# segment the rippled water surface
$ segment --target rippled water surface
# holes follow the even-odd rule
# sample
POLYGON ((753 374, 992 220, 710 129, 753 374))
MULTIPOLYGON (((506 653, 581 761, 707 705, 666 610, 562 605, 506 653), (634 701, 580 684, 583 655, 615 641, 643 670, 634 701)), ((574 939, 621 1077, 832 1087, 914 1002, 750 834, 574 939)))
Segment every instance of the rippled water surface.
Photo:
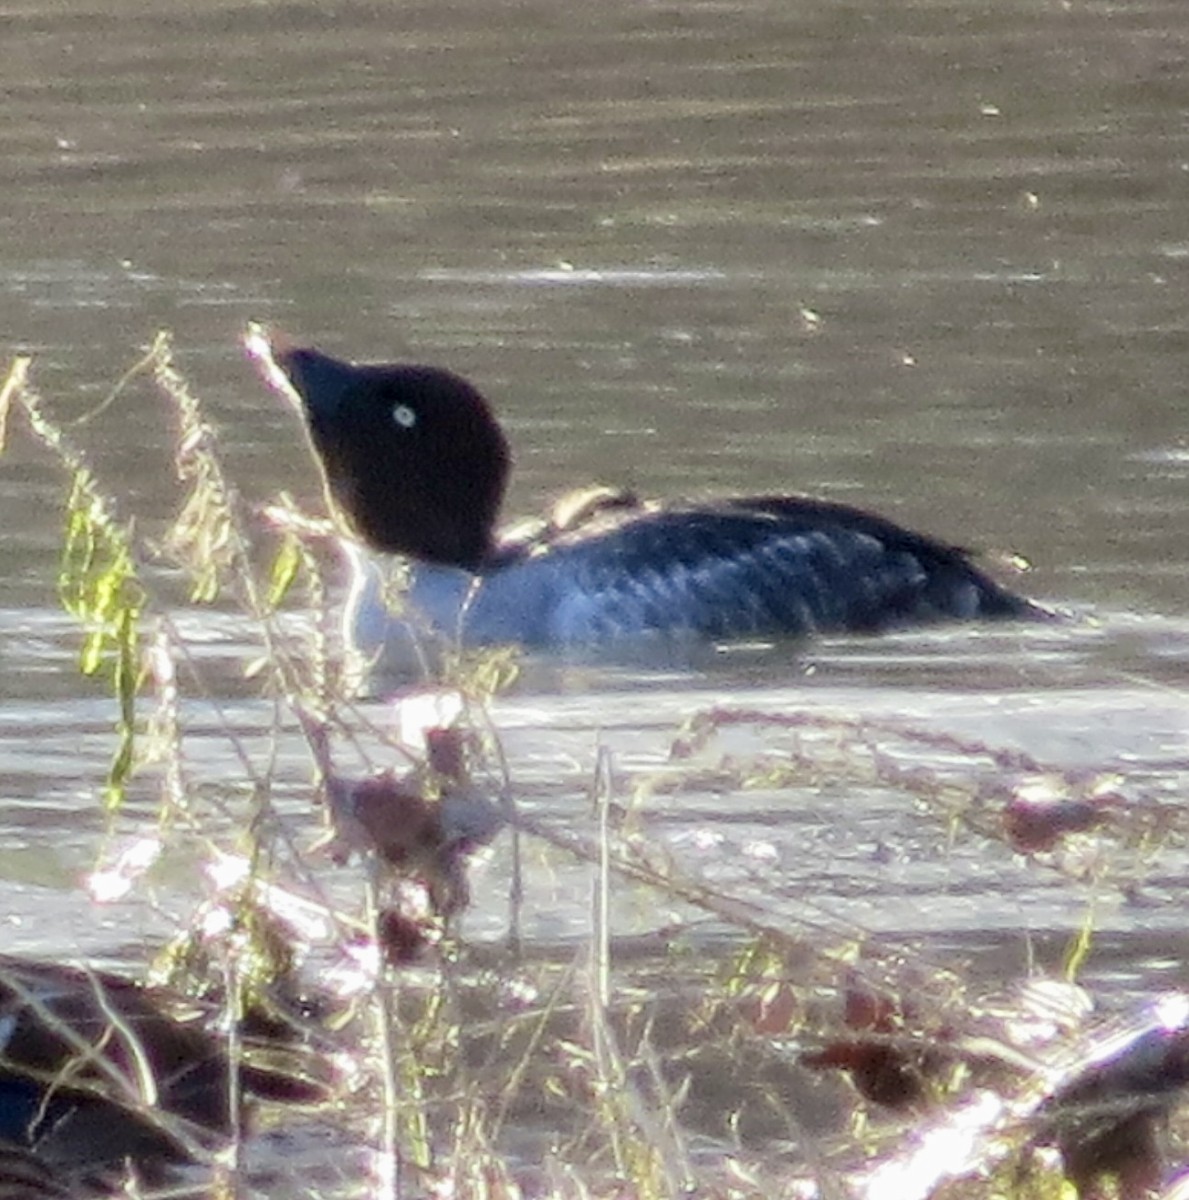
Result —
MULTIPOLYGON (((893 721, 1028 752, 1043 764, 1118 772, 1153 809, 1178 802, 1189 762, 1186 382, 1189 148, 1183 100, 1189 11, 1180 0, 1121 3, 941 0, 800 2, 337 4, 119 1, 102 6, 8 5, 0 194, 0 333, 9 352, 32 351, 35 382, 52 412, 69 420, 97 406, 159 328, 172 329, 180 366, 219 424, 231 476, 252 500, 286 490, 315 508, 319 486, 294 416, 258 383, 237 341, 250 317, 347 356, 433 360, 470 375, 495 401, 517 449, 509 516, 532 511, 570 484, 598 479, 657 495, 800 489, 875 508, 918 528, 1033 564, 1016 585, 1073 615, 1044 628, 940 631, 728 655, 688 671, 535 671, 494 709, 524 804, 546 820, 580 820, 598 747, 610 747, 622 771, 661 767, 678 724, 714 704, 893 721)), ((105 829, 96 798, 111 747, 111 702, 73 671, 74 634, 54 600, 62 489, 54 467, 15 430, 0 469, 0 779, 0 886, 10 947, 42 953, 132 957, 169 926, 148 908, 90 909, 75 888, 105 829)), ((903 792, 818 785, 722 799, 711 790, 657 800, 653 815, 695 871, 733 886, 754 867, 787 898, 874 932, 1025 955, 1025 938, 1078 927, 1088 894, 989 842, 950 853, 936 823, 923 830, 903 792)), ((149 530, 172 506, 169 412, 149 384, 135 383, 74 435, 149 530)), ((1144 904, 1108 888, 1098 972, 1134 988, 1178 983, 1182 857, 1175 849, 1155 868, 1135 867, 1144 904)), ((248 733, 265 712, 239 678, 253 638, 232 611, 189 612, 178 602, 211 686, 248 733)), ((585 936, 584 868, 563 866, 531 881, 526 931, 543 939, 585 936)), ((211 779, 237 773, 214 721, 193 752, 211 779)), ((467 917, 475 938, 501 935, 504 913, 492 899, 467 917)), ((665 917, 627 895, 623 927, 644 933, 665 917)), ((280 769, 299 793, 309 769, 295 737, 280 769)), ((477 894, 499 896, 507 875, 499 849, 477 894)))

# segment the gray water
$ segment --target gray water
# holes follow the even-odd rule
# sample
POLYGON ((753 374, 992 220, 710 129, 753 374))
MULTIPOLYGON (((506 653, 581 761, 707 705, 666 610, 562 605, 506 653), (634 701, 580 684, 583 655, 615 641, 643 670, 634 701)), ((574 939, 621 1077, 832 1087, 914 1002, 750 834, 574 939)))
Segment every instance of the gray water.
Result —
MULTIPOLYGON (((286 489, 315 509, 319 485, 296 419, 257 380, 238 343, 246 321, 259 318, 337 354, 441 362, 473 378, 498 406, 517 451, 508 515, 530 513, 571 484, 601 479, 656 496, 798 489, 874 508, 915 527, 1033 565, 1014 585, 1073 614, 1044 629, 943 630, 743 656, 687 672, 588 671, 524 687, 495 706, 516 781, 533 812, 564 820, 579 810, 600 744, 629 769, 661 765, 678 722, 709 703, 886 717, 1024 750, 1053 765, 1122 772, 1141 804, 1176 813, 1189 759, 1185 379, 1189 172, 1189 11, 1183 3, 903 0, 641 3, 128 3, 53 5, 28 1, 5 10, 4 120, 0 133, 0 336, 9 352, 30 351, 46 405, 65 420, 95 407, 161 327, 173 330, 180 365, 220 426, 232 477, 256 500, 286 489)), ((136 959, 170 927, 145 904, 93 908, 76 889, 106 827, 96 799, 111 745, 111 704, 73 672, 74 633, 55 605, 61 485, 53 465, 16 434, 0 467, 0 777, 5 948, 136 959)), ((1026 938, 1078 927, 1088 893, 988 842, 953 852, 936 826, 921 827, 903 794, 824 789, 766 795, 726 811, 712 792, 659 808, 676 852, 712 830, 716 854, 690 853, 691 870, 727 873, 760 845, 782 895, 806 897, 861 929, 1026 955, 1026 938)), ((1158 864, 1133 866, 1143 906, 1107 887, 1098 975, 1130 990, 1185 982, 1178 958, 1183 855, 1174 844, 1158 864)), ((135 513, 151 524, 171 505, 170 416, 152 387, 137 383, 77 436, 135 513)), ((574 938, 585 933, 584 868, 562 869, 530 882, 529 936, 574 938)), ((231 612, 189 614, 214 691, 240 698, 248 635, 231 612)), ((473 937, 500 936, 506 861, 498 850, 468 921, 473 937)), ((236 774, 212 727, 194 750, 211 780, 236 774)), ((624 927, 646 929, 655 915, 628 898, 624 927)), ((151 809, 150 791, 117 830, 128 837, 151 809)), ((308 772, 298 747, 285 768, 299 790, 308 772)), ((235 700, 245 730, 262 711, 235 700)))

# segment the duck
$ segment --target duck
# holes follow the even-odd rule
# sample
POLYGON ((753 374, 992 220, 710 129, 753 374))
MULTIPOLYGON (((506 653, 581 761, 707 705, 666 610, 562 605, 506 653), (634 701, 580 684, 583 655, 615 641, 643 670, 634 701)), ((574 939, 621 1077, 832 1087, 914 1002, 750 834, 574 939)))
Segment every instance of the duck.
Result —
POLYGON ((1004 587, 976 564, 973 553, 851 505, 800 495, 765 494, 704 501, 651 502, 626 489, 600 488, 575 492, 544 518, 501 531, 498 522, 513 460, 508 441, 487 399, 470 381, 443 367, 414 364, 356 364, 292 342, 278 331, 252 324, 244 341, 267 381, 301 413, 331 503, 347 533, 341 544, 351 576, 344 616, 349 642, 364 655, 380 656, 428 637, 472 647, 500 645, 563 653, 608 650, 660 640, 719 644, 840 633, 874 634, 920 624, 1037 618, 1050 610, 1004 587), (405 588, 395 613, 387 566, 396 559, 407 565, 405 588))
POLYGON ((74 1188, 70 1180, 54 1170, 31 1150, 21 1145, 0 1142, 0 1200, 74 1200, 85 1195, 92 1198, 101 1193, 89 1188, 84 1192, 74 1188))
MULTIPOLYGON (((165 989, 152 989, 113 973, 0 953, 0 1144, 8 1155, 4 1164, 25 1163, 30 1171, 90 1178, 131 1165, 143 1179, 153 1177, 168 1164, 188 1161, 197 1147, 211 1148, 232 1135, 240 1118, 231 1105, 232 1075, 225 1039, 213 1030, 217 1011, 165 989)), ((326 1098, 326 1086, 305 1071, 306 1060, 295 1051, 244 1035, 236 1072, 245 1095, 288 1103, 315 1104, 326 1098)))

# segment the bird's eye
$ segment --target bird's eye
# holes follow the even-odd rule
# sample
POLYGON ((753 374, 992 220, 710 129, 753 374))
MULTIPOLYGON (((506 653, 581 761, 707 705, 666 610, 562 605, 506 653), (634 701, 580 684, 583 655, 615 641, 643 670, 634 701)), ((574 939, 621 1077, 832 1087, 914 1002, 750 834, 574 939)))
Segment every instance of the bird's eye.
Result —
POLYGON ((395 423, 400 427, 404 429, 411 429, 416 423, 417 419, 417 415, 413 408, 403 403, 395 405, 392 411, 392 417, 395 423))

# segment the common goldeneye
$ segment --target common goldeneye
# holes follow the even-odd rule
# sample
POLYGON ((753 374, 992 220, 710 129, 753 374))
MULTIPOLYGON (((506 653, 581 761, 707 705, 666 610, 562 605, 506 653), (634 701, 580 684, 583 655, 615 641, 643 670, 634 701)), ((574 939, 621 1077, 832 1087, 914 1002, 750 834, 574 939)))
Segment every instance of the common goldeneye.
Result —
POLYGON ((970 553, 848 505, 799 496, 766 495, 696 503, 651 503, 614 488, 577 493, 544 520, 500 535, 495 530, 511 462, 507 441, 486 400, 472 384, 446 369, 421 365, 354 365, 252 326, 245 342, 270 382, 302 412, 332 500, 355 535, 343 545, 353 574, 345 621, 350 639, 365 655, 406 657, 410 639, 427 634, 459 639, 465 645, 513 644, 528 648, 582 652, 642 639, 721 641, 848 631, 869 633, 934 621, 1025 618, 1047 611, 1003 588, 972 563, 970 553), (410 569, 398 616, 389 606, 385 564, 388 555, 404 556, 410 569))
POLYGON ((241 1132, 232 1107, 233 1083, 252 1096, 307 1105, 327 1099, 330 1092, 307 1071, 321 1060, 300 1049, 241 1031, 233 1073, 220 1009, 105 972, 0 954, 0 1145, 14 1145, 35 1152, 47 1167, 80 1170, 133 1164, 142 1172, 164 1162, 188 1160, 190 1147, 223 1140, 241 1132), (177 1136, 183 1129, 191 1136, 188 1145, 177 1136))

